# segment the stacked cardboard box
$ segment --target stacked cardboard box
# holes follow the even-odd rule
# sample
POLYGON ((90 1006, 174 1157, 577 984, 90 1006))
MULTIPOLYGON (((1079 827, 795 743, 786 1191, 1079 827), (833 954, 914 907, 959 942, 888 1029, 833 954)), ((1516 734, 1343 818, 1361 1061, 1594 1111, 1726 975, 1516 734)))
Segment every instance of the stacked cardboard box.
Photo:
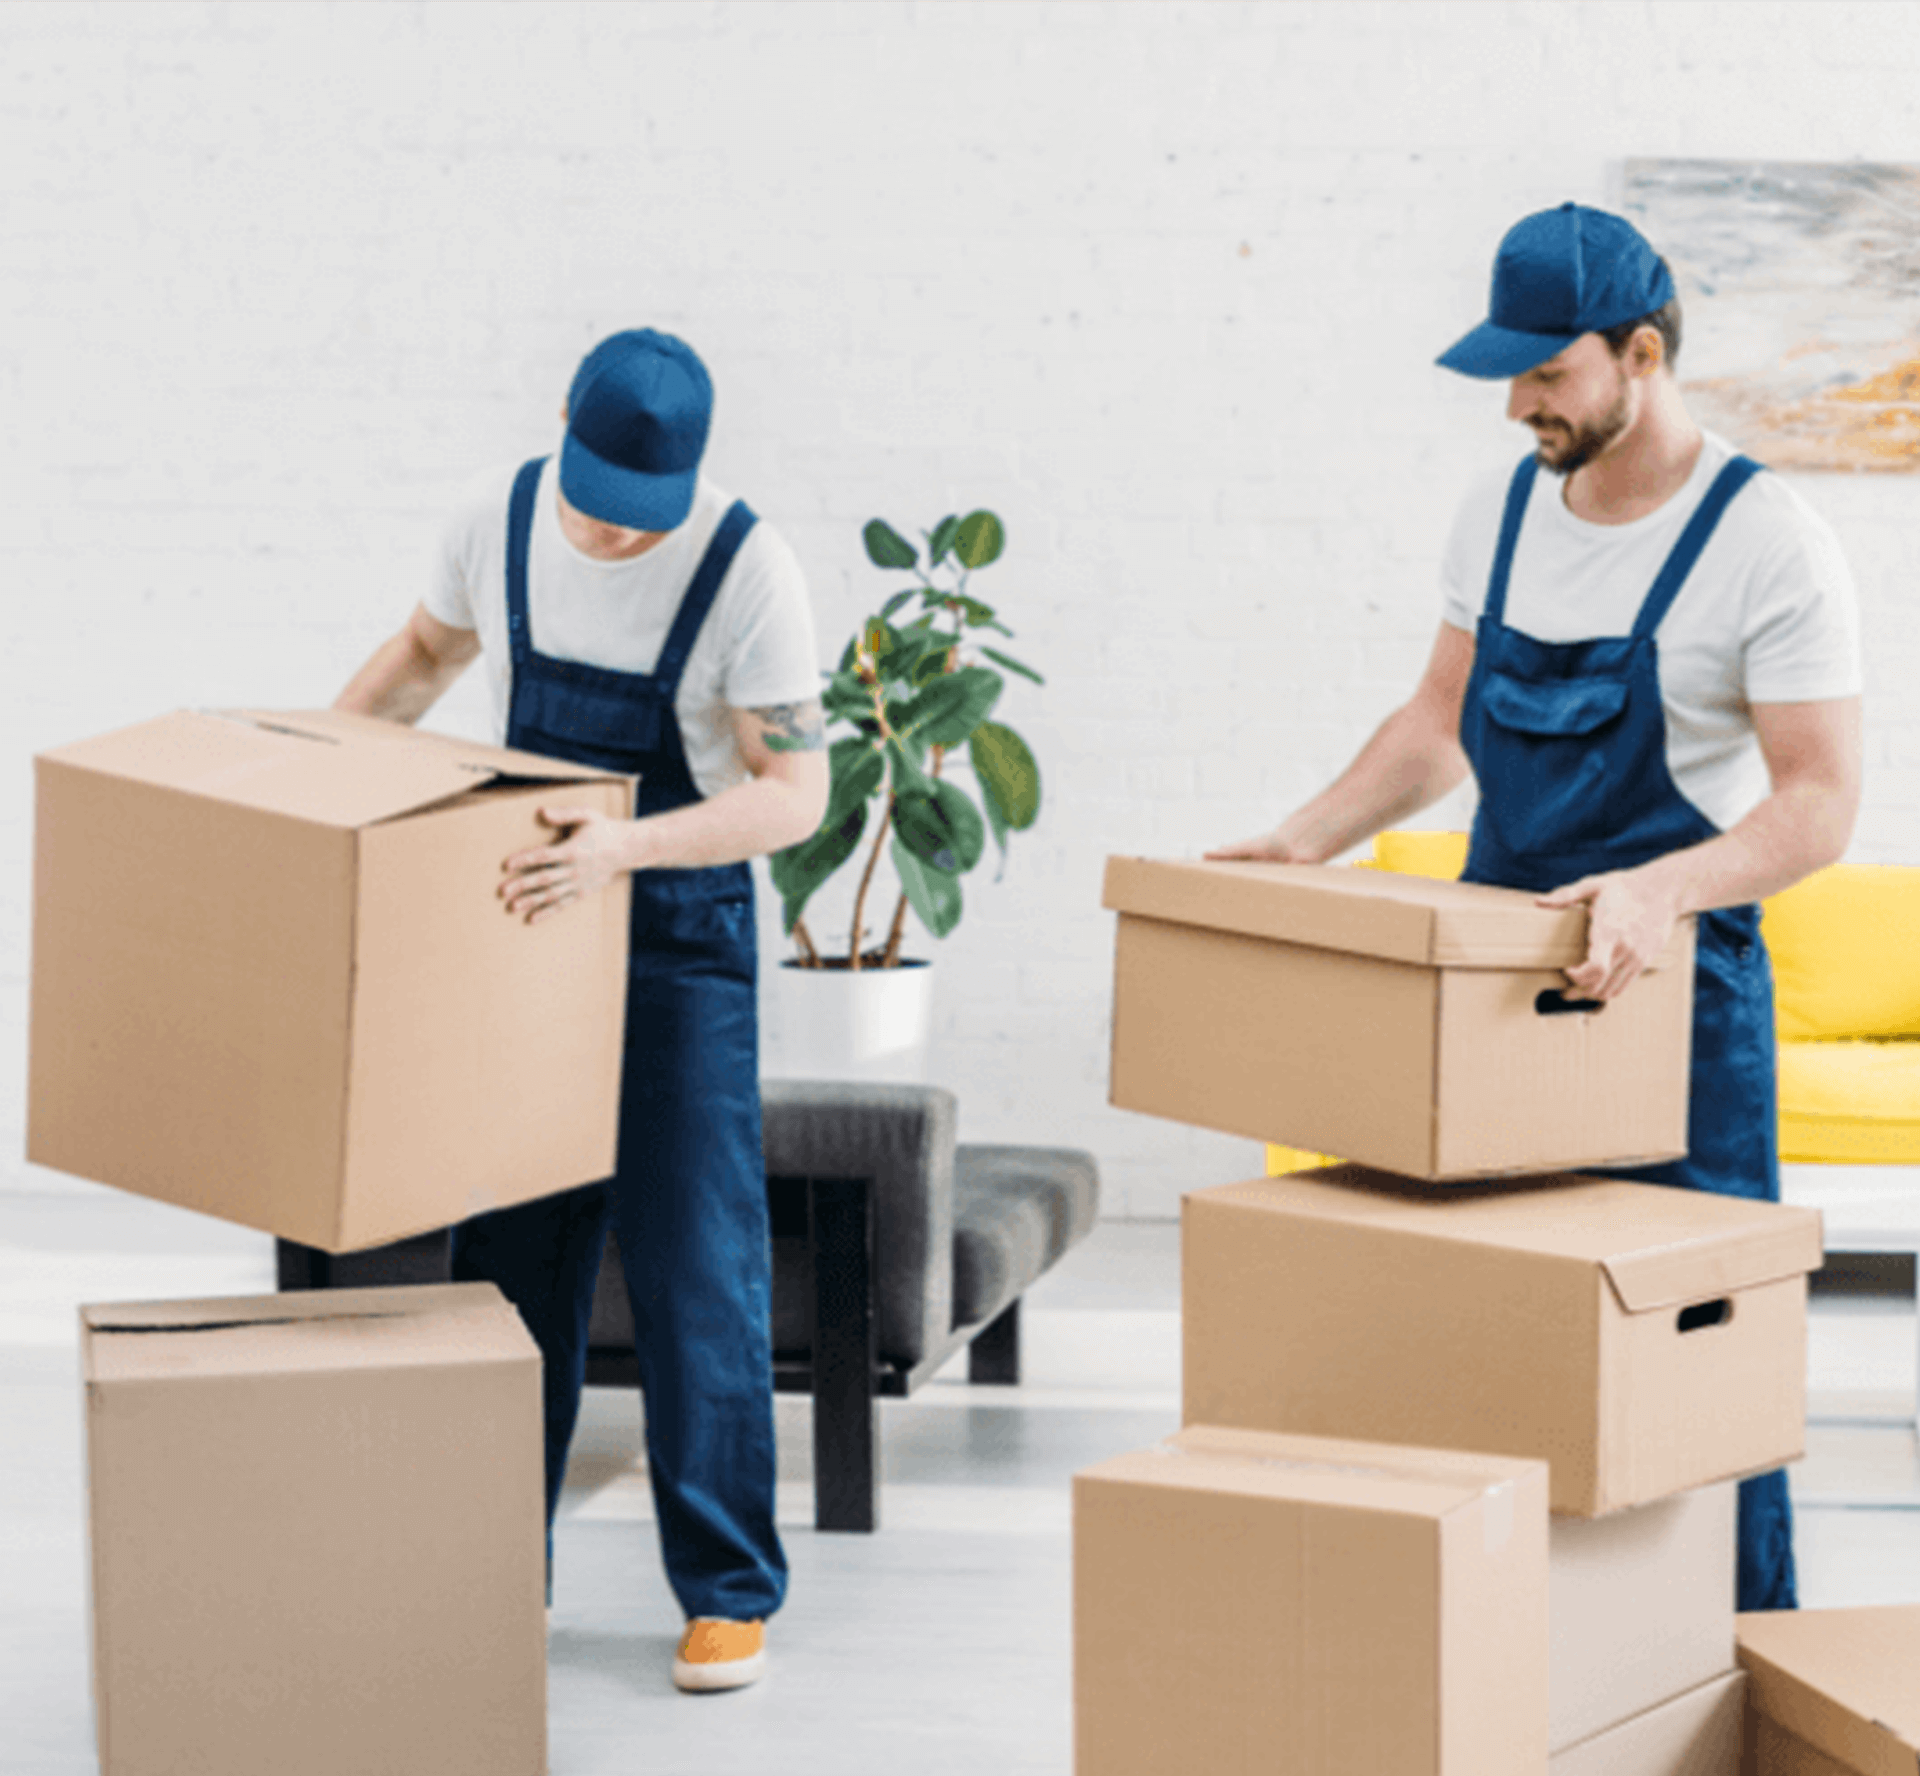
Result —
POLYGON ((1749 1677, 1747 1776, 1909 1776, 1920 1767, 1920 1606, 1903 1605, 1750 1615, 1738 1617, 1738 1656, 1749 1677))
MULTIPOLYGON (((559 800, 619 817, 632 807, 629 778, 339 714, 182 713, 42 755, 38 776, 28 1155, 34 1161, 337 1253, 381 1244, 606 1176, 613 1168, 626 985, 625 886, 538 928, 508 918, 496 893, 504 858, 553 839, 537 810, 559 800)), ((545 1767, 544 1491, 538 1351, 491 1285, 83 1309, 96 1725, 104 1776, 408 1771, 410 1776, 536 1776, 545 1767)))
MULTIPOLYGON (((1377 1473, 1425 1472, 1435 1453, 1547 1465, 1549 1510, 1535 1569, 1541 1658, 1518 1659, 1498 1702, 1518 1764, 1479 1756, 1480 1771, 1522 1767, 1573 1776, 1736 1776, 1745 1678, 1733 1659, 1734 1480, 1802 1453, 1806 1274, 1822 1259, 1816 1214, 1568 1172, 1645 1163, 1684 1152, 1692 986, 1690 927, 1626 996, 1604 1007, 1568 999, 1564 970, 1584 955, 1585 912, 1544 910, 1530 896, 1458 883, 1297 866, 1173 864, 1114 859, 1105 899, 1117 912, 1113 1102, 1362 1163, 1191 1193, 1183 1203, 1183 1440, 1241 1434, 1282 1439, 1267 1459, 1295 1463, 1312 1440, 1344 1439, 1345 1457, 1317 1462, 1316 1504, 1334 1520, 1389 1513, 1377 1473)), ((1077 1533, 1076 1685, 1080 1776, 1180 1768, 1145 1755, 1148 1717, 1174 1709, 1191 1686, 1115 1623, 1170 1619, 1199 1639, 1184 1661, 1206 1665, 1241 1613, 1206 1609, 1180 1559, 1144 1561, 1151 1518, 1140 1516, 1132 1551, 1092 1521, 1077 1533), (1133 1560, 1133 1589, 1104 1581, 1099 1568, 1133 1560)), ((1443 1736, 1355 1762, 1306 1729, 1275 1758, 1272 1732, 1223 1695, 1210 1769, 1445 1773, 1459 1767, 1443 1736)), ((1487 1630, 1460 1572, 1405 1546, 1401 1579, 1418 1569, 1438 1595, 1442 1661, 1474 1661, 1487 1630)), ((1340 1613, 1282 1562, 1262 1571, 1309 1641, 1340 1613)), ((1396 1696, 1355 1668, 1340 1673, 1342 1706, 1368 1718, 1402 1711, 1396 1696)), ((1385 1588, 1357 1590, 1344 1607, 1387 1623, 1408 1606, 1385 1588)), ((1088 1474, 1076 1504, 1157 1470, 1088 1474)))

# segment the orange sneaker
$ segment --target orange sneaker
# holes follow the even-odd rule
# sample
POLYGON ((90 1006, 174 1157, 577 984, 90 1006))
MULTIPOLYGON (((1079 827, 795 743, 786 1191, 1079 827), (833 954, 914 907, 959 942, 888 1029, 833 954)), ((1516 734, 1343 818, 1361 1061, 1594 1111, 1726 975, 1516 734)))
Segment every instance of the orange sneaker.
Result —
POLYGON ((691 1619, 681 1639, 672 1668, 673 1681, 682 1691, 701 1692, 725 1690, 748 1686, 763 1676, 766 1664, 764 1623, 760 1620, 740 1621, 711 1618, 691 1619))

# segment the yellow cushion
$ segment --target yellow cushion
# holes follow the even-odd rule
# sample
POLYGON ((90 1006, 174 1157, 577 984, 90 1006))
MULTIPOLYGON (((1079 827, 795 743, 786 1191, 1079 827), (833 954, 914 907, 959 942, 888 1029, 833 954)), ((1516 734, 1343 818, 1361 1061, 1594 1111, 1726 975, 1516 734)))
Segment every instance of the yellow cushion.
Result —
POLYGON ((1267 1176, 1276 1176, 1341 1163, 1329 1156, 1269 1143, 1267 1147, 1267 1176))
POLYGON ((1393 872, 1417 875, 1438 879, 1457 879, 1463 871, 1468 847, 1468 835, 1462 832, 1395 830, 1376 834, 1372 846, 1372 861, 1375 867, 1393 872))
POLYGON ((1779 1050, 1780 1156, 1783 1160, 1807 1162, 1920 1163, 1920 1041, 1782 1042, 1779 1050))
POLYGON ((1920 868, 1841 864, 1824 869, 1764 903, 1763 931, 1773 958, 1779 1033, 1787 1040, 1920 1035, 1920 868))

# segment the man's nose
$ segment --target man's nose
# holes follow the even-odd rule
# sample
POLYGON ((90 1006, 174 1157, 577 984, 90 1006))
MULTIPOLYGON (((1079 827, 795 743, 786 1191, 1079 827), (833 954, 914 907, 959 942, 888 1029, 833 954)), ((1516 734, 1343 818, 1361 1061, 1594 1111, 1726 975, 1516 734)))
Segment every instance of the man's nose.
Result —
POLYGON ((1507 416, 1511 421, 1524 422, 1532 415, 1537 404, 1537 393, 1526 387, 1520 378, 1511 381, 1507 416))

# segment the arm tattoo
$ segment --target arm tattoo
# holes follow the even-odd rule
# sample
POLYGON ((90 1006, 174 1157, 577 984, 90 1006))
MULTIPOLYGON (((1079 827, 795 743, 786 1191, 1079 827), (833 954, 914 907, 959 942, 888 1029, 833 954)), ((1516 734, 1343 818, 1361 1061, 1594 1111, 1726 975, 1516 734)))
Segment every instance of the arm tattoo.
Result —
POLYGON ((750 709, 747 713, 761 723, 767 745, 774 751, 817 751, 825 748, 824 717, 821 703, 816 699, 750 709))

